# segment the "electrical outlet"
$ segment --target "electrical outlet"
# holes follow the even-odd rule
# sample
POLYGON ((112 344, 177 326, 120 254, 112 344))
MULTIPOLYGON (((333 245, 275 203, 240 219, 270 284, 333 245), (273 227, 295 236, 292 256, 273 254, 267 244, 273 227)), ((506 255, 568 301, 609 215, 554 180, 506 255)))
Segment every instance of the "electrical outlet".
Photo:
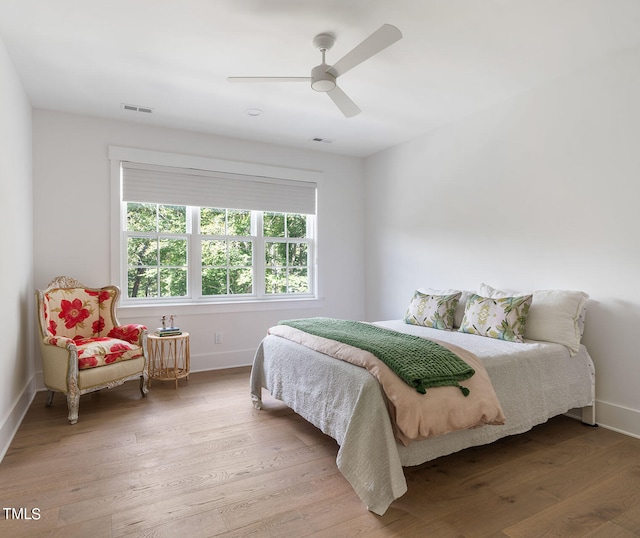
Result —
POLYGON ((223 338, 223 336, 221 332, 216 332, 214 336, 214 343, 217 344, 222 344, 223 338))

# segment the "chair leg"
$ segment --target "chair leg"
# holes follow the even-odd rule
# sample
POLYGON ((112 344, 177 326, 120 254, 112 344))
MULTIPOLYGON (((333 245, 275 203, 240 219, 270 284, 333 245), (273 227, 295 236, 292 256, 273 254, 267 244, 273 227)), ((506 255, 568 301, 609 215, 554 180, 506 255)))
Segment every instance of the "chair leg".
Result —
POLYGON ((68 415, 68 419, 70 424, 74 424, 78 422, 79 407, 80 395, 79 390, 75 387, 69 387, 69 391, 67 395, 67 401, 69 414, 68 415))
POLYGON ((45 404, 45 407, 51 407, 53 403, 53 400, 55 392, 52 390, 48 390, 47 392, 47 396, 45 404))
POLYGON ((68 419, 70 424, 74 424, 78 422, 79 408, 79 395, 73 396, 70 392, 67 396, 68 410, 69 410, 68 419))
POLYGON ((140 377, 140 391, 143 398, 146 397, 149 391, 148 386, 148 376, 145 371, 140 377))

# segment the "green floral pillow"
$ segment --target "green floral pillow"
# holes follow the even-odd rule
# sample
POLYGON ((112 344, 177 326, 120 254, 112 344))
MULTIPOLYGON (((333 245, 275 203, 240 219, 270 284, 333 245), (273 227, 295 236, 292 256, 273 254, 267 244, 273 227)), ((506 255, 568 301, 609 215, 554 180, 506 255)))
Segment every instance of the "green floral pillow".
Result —
POLYGON ((406 313, 404 320, 407 324, 419 325, 444 330, 453 328, 455 310, 462 292, 444 295, 434 295, 426 294, 416 291, 414 294, 406 313))
POLYGON ((523 342, 526 318, 532 301, 532 295, 498 298, 489 298, 473 294, 468 300, 463 320, 459 330, 461 332, 479 335, 514 342, 523 342))

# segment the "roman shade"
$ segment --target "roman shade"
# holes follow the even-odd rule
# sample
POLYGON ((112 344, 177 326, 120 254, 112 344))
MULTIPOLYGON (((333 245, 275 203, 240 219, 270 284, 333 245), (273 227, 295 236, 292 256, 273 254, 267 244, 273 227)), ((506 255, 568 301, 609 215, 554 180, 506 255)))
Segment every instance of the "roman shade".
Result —
POLYGON ((233 173, 145 164, 122 161, 122 183, 123 201, 222 208, 256 210, 306 214, 315 214, 317 184, 313 182, 238 174, 233 173))

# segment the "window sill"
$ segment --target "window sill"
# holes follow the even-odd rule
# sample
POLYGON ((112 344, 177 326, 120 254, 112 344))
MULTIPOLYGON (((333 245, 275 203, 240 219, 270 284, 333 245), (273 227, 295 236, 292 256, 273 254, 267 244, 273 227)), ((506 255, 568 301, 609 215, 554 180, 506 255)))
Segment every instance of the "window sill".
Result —
POLYGON ((154 304, 130 304, 118 306, 118 312, 122 317, 147 316, 159 316, 172 314, 176 316, 184 315, 217 314, 240 312, 251 312, 308 309, 320 308, 324 306, 324 299, 313 298, 295 299, 285 299, 261 300, 236 301, 209 303, 176 303, 154 304))

